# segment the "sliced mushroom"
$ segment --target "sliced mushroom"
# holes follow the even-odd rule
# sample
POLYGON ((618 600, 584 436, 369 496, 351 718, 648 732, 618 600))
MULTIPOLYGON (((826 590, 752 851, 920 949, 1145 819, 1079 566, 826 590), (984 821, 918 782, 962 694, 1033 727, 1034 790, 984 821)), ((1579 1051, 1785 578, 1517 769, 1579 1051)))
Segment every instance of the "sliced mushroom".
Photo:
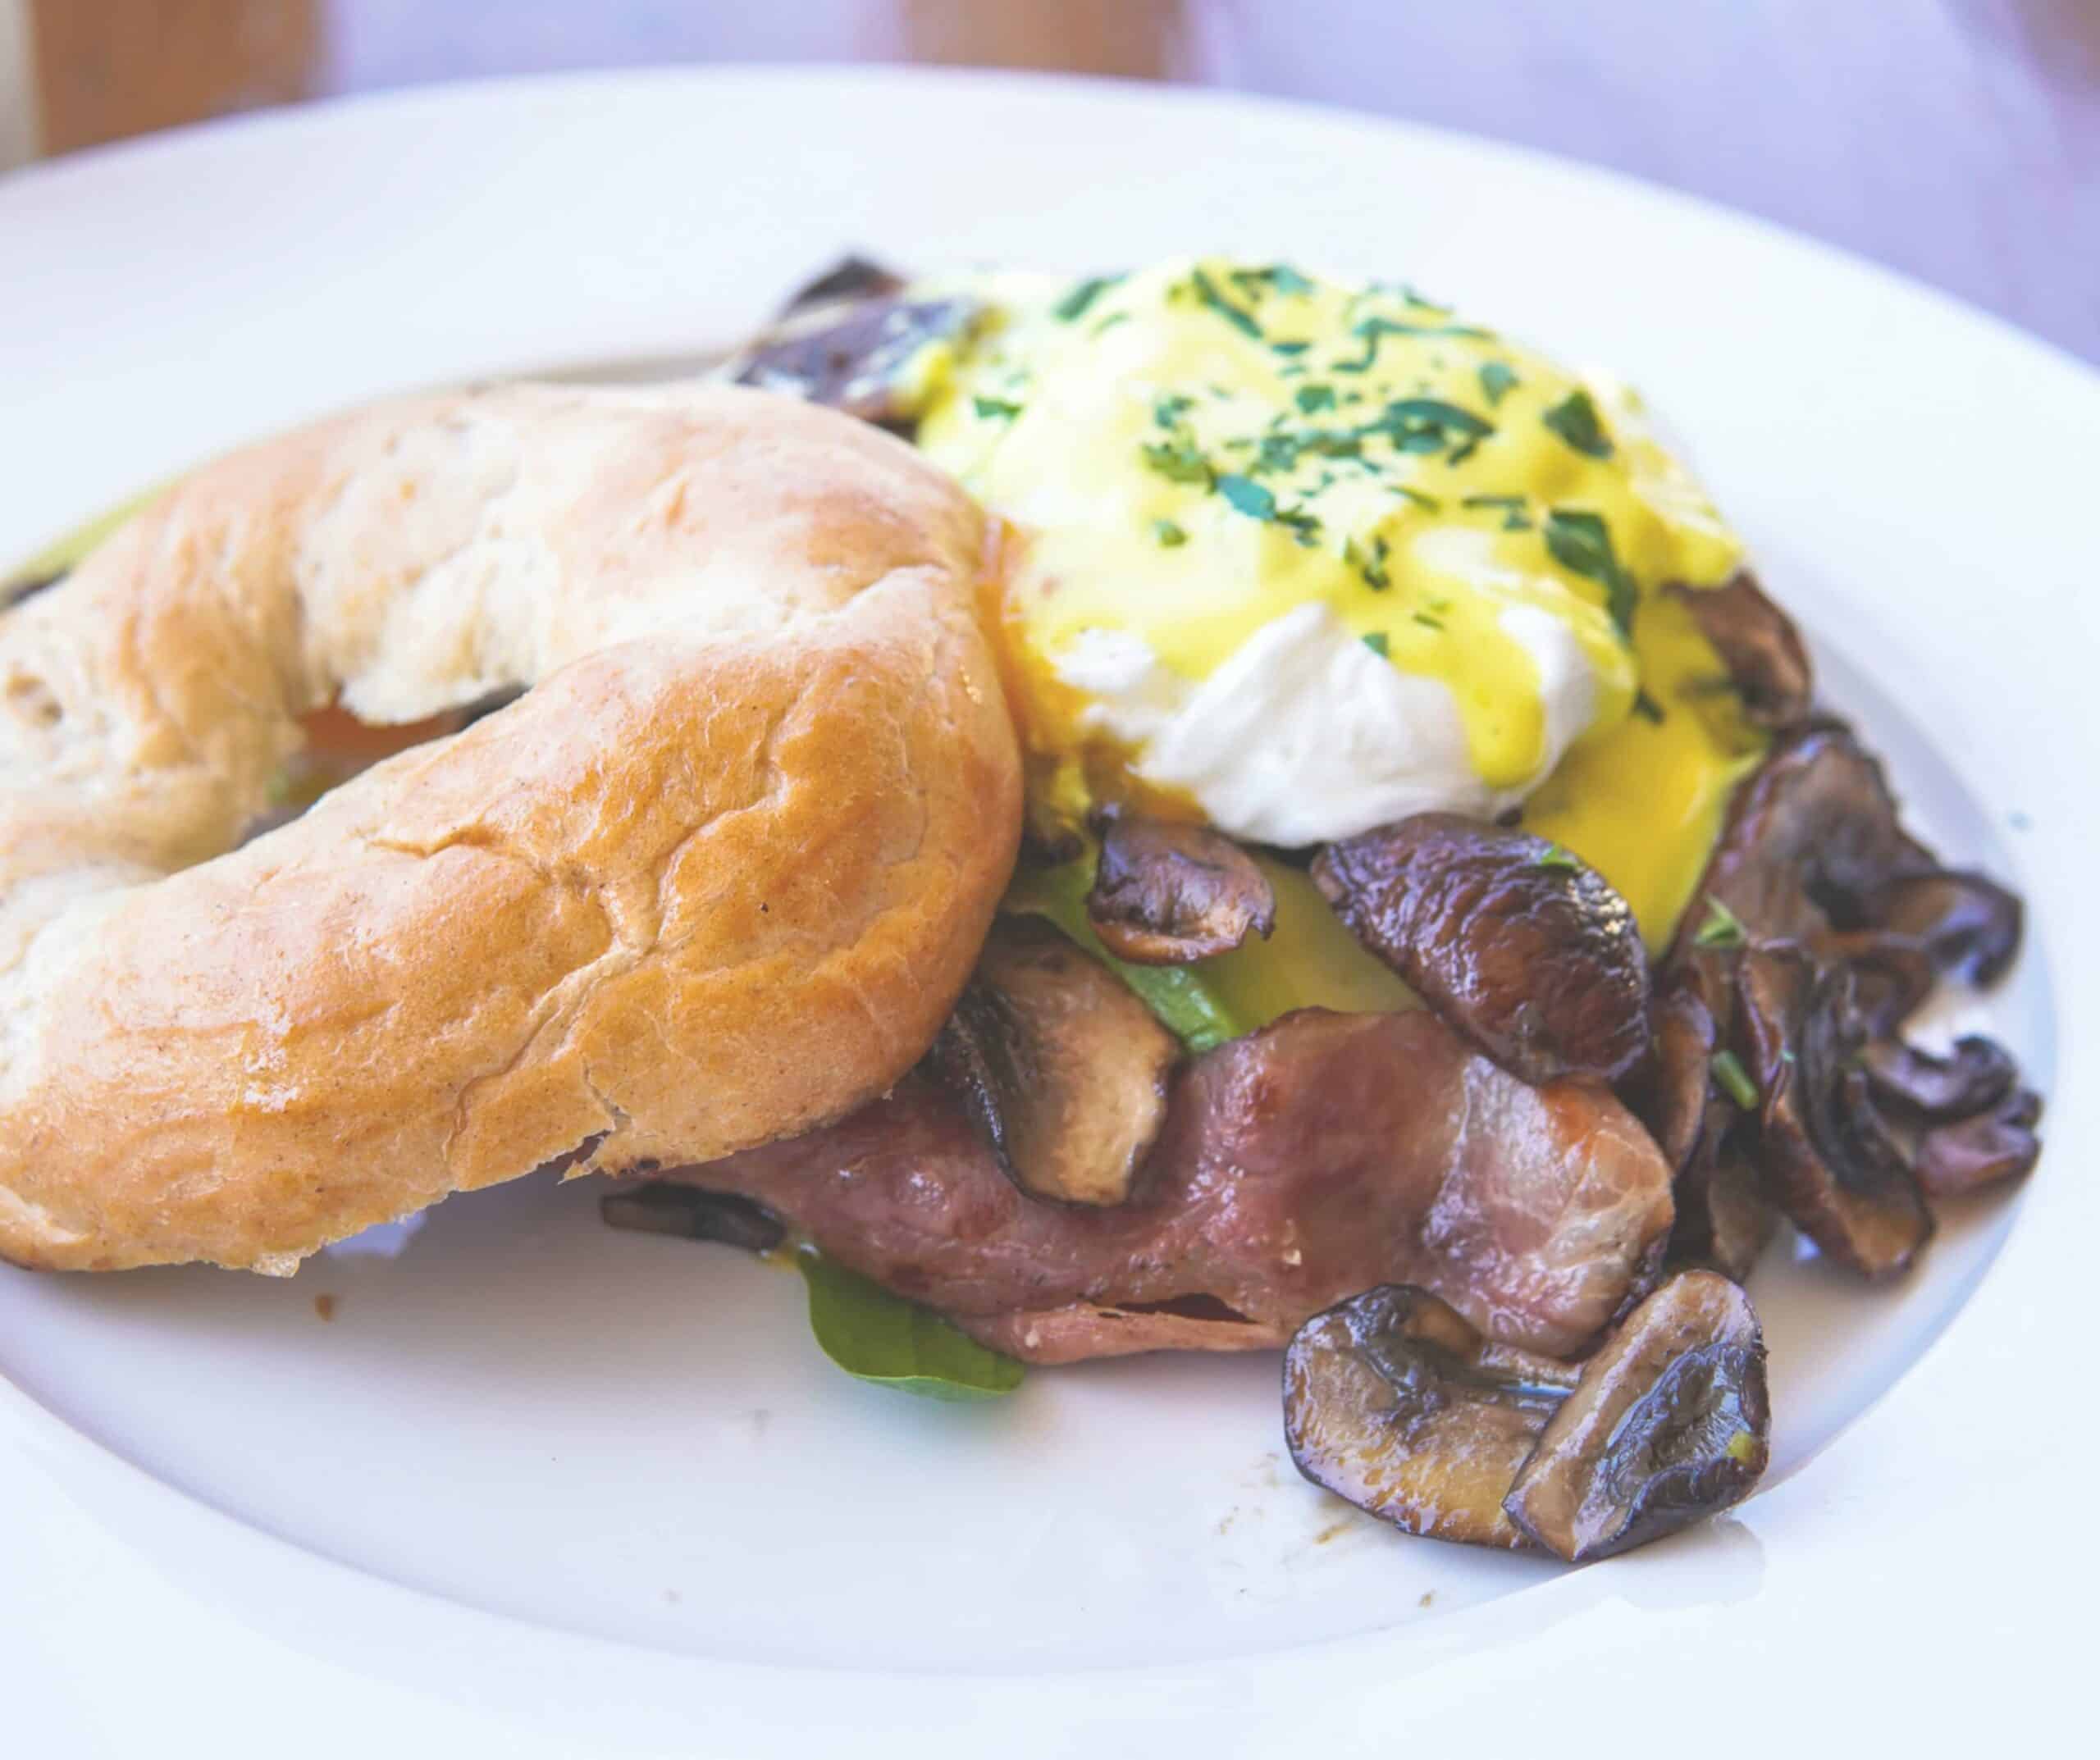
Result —
POLYGON ((1694 1155, 1703 1133, 1712 1088, 1710 1068, 1716 1042, 1715 1022, 1696 987, 1679 981, 1657 990, 1651 1007, 1651 1036, 1648 1055, 1621 1094, 1649 1129, 1674 1172, 1683 1169, 1694 1155))
POLYGON ((1096 879, 1085 902, 1089 922, 1105 946, 1120 958, 1140 964, 1182 964, 1231 951, 1254 932, 1267 939, 1275 927, 1275 895, 1270 882, 1250 856, 1230 838, 1205 827, 1118 814, 1104 825, 1096 879))
POLYGON ((883 265, 851 253, 795 290, 782 307, 780 315, 783 317, 814 308, 846 300, 856 300, 897 294, 906 285, 905 277, 883 265))
POLYGON ((1505 1347, 1490 1345, 1450 1306, 1416 1286, 1388 1284, 1354 1297, 1305 1322, 1286 1349, 1283 1375, 1285 1439, 1293 1459, 1303 1476, 1358 1507, 1411 1534, 1486 1546, 1521 1549, 1526 1540, 1504 1511, 1503 1500, 1551 1416, 1577 1379, 1569 1366, 1505 1347))
POLYGON ((1673 1277, 1646 1300, 1584 1367, 1577 1386, 1555 1411, 1508 1494, 1504 1507, 1513 1525, 1532 1540, 1572 1563, 1605 1557, 1659 1539, 1740 1502, 1753 1488, 1769 1461, 1769 1407, 1764 1346, 1755 1311, 1740 1286, 1713 1272, 1693 1270, 1673 1277))
POLYGON ((601 1219, 611 1228, 720 1242, 756 1253, 769 1252, 784 1240, 786 1230, 781 1222, 760 1205, 744 1197, 667 1183, 625 1185, 605 1194, 600 1200, 601 1219))
POLYGON ((1708 1267, 1738 1283, 1746 1281, 1777 1231, 1778 1213, 1765 1197, 1757 1166, 1751 1156, 1731 1101, 1719 1097, 1710 1103, 1709 1134, 1673 1185, 1676 1213, 1667 1261, 1674 1267, 1708 1267))
POLYGON ((1616 1079, 1633 1067, 1648 1043, 1648 974, 1645 951, 1629 907, 1601 877, 1558 846, 1525 832, 1427 813, 1324 847, 1312 863, 1312 878, 1350 929, 1446 1020, 1513 1074, 1536 1084, 1571 1075, 1616 1079))
POLYGON ((1915 1164, 1919 1181, 1936 1197, 1957 1195, 2027 1174, 2038 1156, 2039 1142, 2034 1131, 2043 1111, 2040 1097, 2029 1090, 2011 1092, 1986 1111, 1927 1130, 1920 1140, 1915 1164))
POLYGON ((978 324, 986 309, 981 302, 963 298, 913 299, 889 295, 815 307, 789 318, 755 339, 727 369, 733 381, 826 404, 870 422, 906 431, 920 414, 917 381, 911 369, 922 348, 961 339, 978 324))
POLYGON ((1948 1057, 1938 1056, 1898 1039, 1883 1038, 1869 1042, 1861 1056, 1877 1102, 1901 1114, 1938 1124, 1968 1118, 1993 1107, 2014 1088, 2019 1072, 2011 1056, 1993 1041, 1978 1035, 1957 1039, 1948 1057))
POLYGON ((1767 1183, 1789 1215, 1824 1253, 1872 1277, 1890 1275, 1907 1266, 1933 1233, 1933 1220, 1918 1184, 1873 1106, 1867 1074, 1859 1058, 1867 1034, 1852 1000, 1852 974, 1842 964, 1817 964, 1800 946, 1782 943, 1746 949, 1737 960, 1738 1046, 1749 1077, 1758 1090, 1756 1150, 1767 1183))
POLYGON ((1706 638, 1719 654, 1741 695, 1746 717, 1757 724, 1772 727, 1792 727, 1806 718, 1811 705, 1813 678, 1806 649, 1793 622, 1746 572, 1719 589, 1676 589, 1706 638))
POLYGON ((1144 1158, 1166 1119, 1168 1074, 1178 1056, 1178 1044, 1147 1007, 1106 968, 1046 923, 1028 918, 999 919, 969 985, 929 1056, 933 1072, 961 1099, 1010 1178, 1024 1191, 1040 1198, 1090 1206, 1116 1206, 1130 1197, 1144 1158))
POLYGON ((1941 869, 1891 878, 1860 901, 1860 910, 1868 922, 1883 932, 1902 936, 1922 946, 1938 970, 1985 988, 1996 983, 2010 968, 2023 937, 2024 908, 2020 897, 1977 872, 1941 869))

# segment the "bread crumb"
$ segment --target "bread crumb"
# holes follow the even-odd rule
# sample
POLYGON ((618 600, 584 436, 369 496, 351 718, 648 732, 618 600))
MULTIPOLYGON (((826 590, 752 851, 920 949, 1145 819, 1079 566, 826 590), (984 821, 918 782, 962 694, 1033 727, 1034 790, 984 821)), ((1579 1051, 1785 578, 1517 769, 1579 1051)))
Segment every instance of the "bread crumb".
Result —
POLYGON ((319 1293, 313 1297, 313 1309, 317 1317, 323 1322, 331 1322, 336 1311, 337 1297, 331 1293, 319 1293))

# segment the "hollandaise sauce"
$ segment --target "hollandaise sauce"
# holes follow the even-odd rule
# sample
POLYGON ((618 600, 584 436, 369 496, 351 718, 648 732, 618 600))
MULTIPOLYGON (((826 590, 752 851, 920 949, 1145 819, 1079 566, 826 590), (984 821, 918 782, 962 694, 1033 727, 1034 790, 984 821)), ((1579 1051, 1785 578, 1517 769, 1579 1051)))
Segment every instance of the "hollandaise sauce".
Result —
POLYGON ((920 444, 1006 520, 1016 535, 1000 613, 1039 811, 1074 820, 1105 800, 1202 818, 1250 842, 1303 846, 1436 807, 1489 816, 1511 812, 1596 864, 1627 896, 1653 942, 1666 937, 1696 884, 1732 788, 1760 750, 1714 654, 1672 588, 1718 587, 1741 565, 1741 546, 1624 392, 1573 374, 1406 289, 1320 280, 1288 267, 1202 259, 1074 283, 999 275, 974 284, 988 317, 921 359, 920 444))

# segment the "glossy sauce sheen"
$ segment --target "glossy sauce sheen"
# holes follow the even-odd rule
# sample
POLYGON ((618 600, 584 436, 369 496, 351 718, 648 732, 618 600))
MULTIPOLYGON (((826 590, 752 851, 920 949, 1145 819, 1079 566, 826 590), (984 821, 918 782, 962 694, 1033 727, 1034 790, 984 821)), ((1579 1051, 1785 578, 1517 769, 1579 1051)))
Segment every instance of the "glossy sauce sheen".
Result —
MULTIPOLYGON (((1248 701, 1273 688, 1256 659, 1262 644, 1311 621, 1347 650, 1317 688, 1381 687, 1372 660, 1408 681, 1414 723, 1449 723, 1450 740, 1424 758, 1421 805, 1486 814, 1523 802, 1526 823, 1591 861, 1627 896, 1651 941, 1664 937, 1695 884, 1731 790, 1761 747, 1737 713, 1719 659, 1664 586, 1718 586, 1739 567, 1742 548, 1622 392, 1584 381, 1405 290, 1315 280, 1285 267, 1174 262, 1111 281, 1073 283, 1002 274, 968 285, 992 309, 973 340, 933 346, 920 362, 920 442, 1020 532, 1002 615, 1043 803, 1071 815, 1104 798, 1200 816, 1255 840, 1317 841, 1365 828, 1322 821, 1367 796, 1338 758, 1331 810, 1299 788, 1277 837, 1273 806, 1231 823, 1232 792, 1160 779, 1174 764, 1139 727, 1152 697, 1180 702, 1236 658, 1248 701), (1093 682, 1148 659, 1154 669, 1121 698, 1093 682)), ((1243 725, 1218 737, 1221 766, 1259 743, 1243 725)))

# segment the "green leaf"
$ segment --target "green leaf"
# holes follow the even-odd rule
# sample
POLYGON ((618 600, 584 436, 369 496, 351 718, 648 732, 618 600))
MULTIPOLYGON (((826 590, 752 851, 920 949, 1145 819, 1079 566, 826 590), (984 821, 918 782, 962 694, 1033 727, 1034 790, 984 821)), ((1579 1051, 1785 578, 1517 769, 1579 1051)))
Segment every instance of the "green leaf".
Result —
POLYGON ((1481 364, 1477 370, 1477 376, 1484 394, 1491 408, 1498 404, 1504 396, 1519 382, 1516 372, 1505 363, 1499 361, 1490 361, 1481 364))
POLYGON ((1153 528, 1158 543, 1164 548, 1179 547, 1187 542, 1187 535, 1185 530, 1173 521, 1162 518, 1154 521, 1153 528))
POLYGON ((1629 636, 1638 598, 1637 590, 1617 560, 1607 524, 1600 516, 1591 512, 1554 508, 1548 512, 1543 530, 1544 542, 1554 559, 1571 572, 1595 581, 1605 588, 1608 611, 1623 636, 1629 636))
POLYGON ((1604 429, 1589 392, 1578 389, 1561 402, 1545 411, 1541 418, 1545 425, 1575 450, 1593 458, 1605 458, 1611 457, 1614 446, 1604 429))
POLYGON ((995 1398, 1017 1388, 1025 1375, 1022 1363, 981 1346, 939 1315, 892 1293, 808 1247, 795 1256, 807 1286, 810 1326, 820 1347, 836 1365, 859 1379, 928 1398, 953 1402, 995 1398))
POLYGON ((1230 473, 1217 477, 1216 488, 1235 510, 1261 521, 1275 520, 1277 510, 1275 495, 1267 488, 1244 474, 1230 473))
POLYGON ((979 395, 972 398, 975 413, 980 418, 1016 417, 1021 413, 1022 406, 1019 404, 1003 399, 979 395))
POLYGON ((1300 411, 1308 414, 1334 408, 1335 403, 1335 394, 1332 387, 1323 384, 1308 384, 1297 388, 1294 394, 1295 401, 1300 411))
POLYGON ((1168 441, 1144 445, 1141 453, 1148 467, 1171 481, 1211 486, 1213 478, 1212 467, 1191 440, 1180 437, 1168 441))
POLYGON ((1118 275, 1087 278, 1077 284, 1052 309, 1054 316, 1065 321, 1075 321, 1084 313, 1102 292, 1121 281, 1124 277, 1118 275))
POLYGON ((1710 1065, 1715 1082, 1737 1107, 1746 1111, 1755 1110, 1760 1101, 1759 1089, 1733 1051, 1724 1050, 1714 1055, 1710 1065))
POLYGON ((1363 645, 1381 658, 1388 658, 1390 654, 1389 636, 1383 632, 1370 632, 1360 637, 1363 645))
POLYGON ((1550 841, 1545 850, 1536 859, 1534 865, 1539 869, 1579 872, 1582 864, 1573 853, 1556 842, 1550 841))

